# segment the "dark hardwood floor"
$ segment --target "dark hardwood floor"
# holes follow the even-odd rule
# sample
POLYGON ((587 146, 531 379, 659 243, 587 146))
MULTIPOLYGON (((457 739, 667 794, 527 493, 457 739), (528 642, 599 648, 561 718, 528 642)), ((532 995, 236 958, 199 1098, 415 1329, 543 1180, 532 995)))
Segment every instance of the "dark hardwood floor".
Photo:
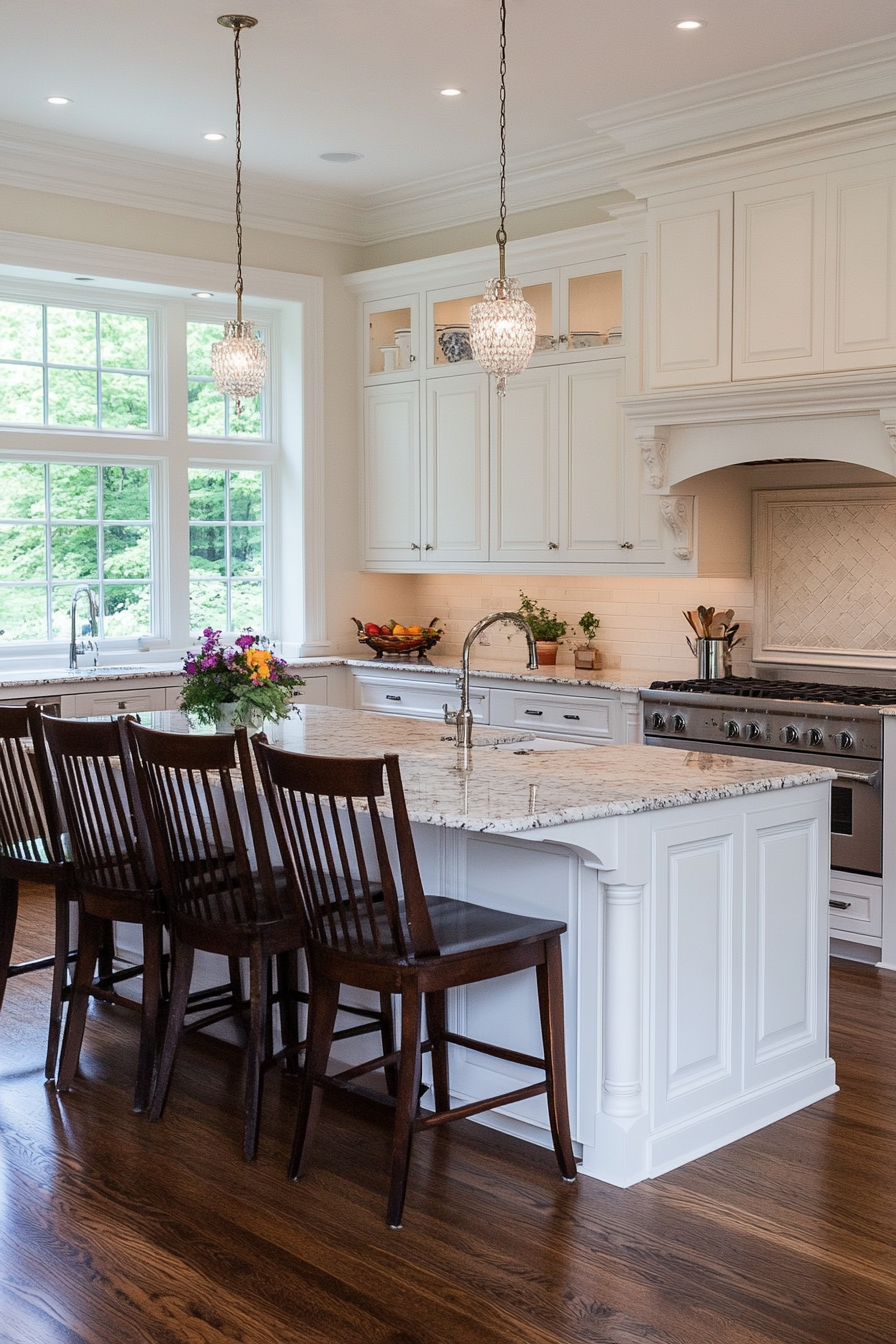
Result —
MULTIPOLYGON (((0 1339, 6 1344, 233 1344, 539 1344, 602 1341, 631 1344, 894 1344, 896 1330, 896 975, 840 964, 832 973, 832 1052, 837 1062, 840 1094, 673 1173, 625 1191, 583 1178, 573 1187, 560 1183, 552 1155, 467 1122, 417 1137, 403 1232, 385 1228, 387 1116, 353 1099, 327 1099, 310 1175, 295 1185, 285 1179, 297 1085, 284 1076, 269 1079, 258 1162, 246 1166, 241 1157, 242 1072, 239 1051, 196 1036, 183 1049, 165 1119, 155 1127, 131 1111, 138 1025, 135 1014, 99 1006, 90 1011, 78 1089, 61 1098, 43 1080, 48 972, 11 981, 0 1022, 0 1339)), ((50 892, 36 887, 23 891, 20 954, 48 945, 50 892)))

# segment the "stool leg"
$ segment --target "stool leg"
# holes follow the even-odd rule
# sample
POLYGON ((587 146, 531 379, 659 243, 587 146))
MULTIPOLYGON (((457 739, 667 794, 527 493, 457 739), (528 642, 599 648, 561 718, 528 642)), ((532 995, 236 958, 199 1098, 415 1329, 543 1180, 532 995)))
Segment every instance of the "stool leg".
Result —
POLYGON ((140 1043, 139 1048, 137 1078, 134 1101, 134 1110, 141 1113, 149 1104, 158 1043, 159 1008, 161 997, 162 951, 162 919, 158 916, 143 923, 143 966, 140 1043))
POLYGON ((398 1093, 396 1098, 387 1222, 391 1229, 401 1228, 415 1118, 418 1112, 421 1070, 421 1055, 422 999, 416 983, 412 982, 402 988, 401 1023, 401 1038, 398 1093))
POLYGON ((56 1085, 57 1091, 65 1091, 71 1088, 77 1069, 86 1021, 90 989, 106 921, 90 915, 80 908, 79 913, 79 944, 68 1012, 66 1017, 60 1065, 56 1085))
POLYGON ((538 994, 547 1082, 547 1102, 554 1150, 563 1178, 568 1181, 575 1180, 577 1173, 570 1137, 566 1075, 561 954, 559 938, 555 937, 545 941, 545 961, 536 967, 538 994))
POLYGON ((446 996, 444 991, 426 993, 425 997, 427 1034, 433 1046, 431 1053, 435 1107, 437 1112, 446 1111, 450 1108, 450 1099, 447 1046, 444 1040, 444 1033, 446 1029, 446 996))
POLYGON ((339 1000, 339 983, 315 975, 311 968, 311 998, 306 1049, 305 1073, 299 1105, 292 1151, 287 1173, 290 1180, 304 1175, 320 1105, 322 1088, 315 1080, 326 1071, 328 1063, 339 1000))
POLYGON ((252 946, 249 959, 250 979, 250 1028, 246 1056, 246 1087, 243 1152, 246 1162, 256 1159, 258 1147, 265 1059, 267 1055, 266 1040, 270 1009, 269 1000, 271 965, 270 957, 263 955, 257 943, 252 946))
POLYGON ((155 1122, 160 1119, 164 1110, 173 1071, 178 1046, 181 1039, 194 962, 194 949, 186 943, 179 942, 172 931, 171 938, 173 972, 167 1022, 160 1062, 149 1110, 150 1121, 155 1122))
POLYGON ((12 955, 18 908, 18 880, 3 877, 0 881, 0 1009, 2 1007, 12 955))
POLYGON ((70 894, 67 884, 59 884, 55 887, 55 937, 54 958, 47 1051, 45 1066, 45 1077, 50 1080, 55 1075, 63 1013, 63 996, 66 987, 70 936, 70 894))
POLYGON ((286 1055, 284 1063, 285 1071, 295 1077, 301 1072, 298 1057, 300 1045, 298 1006, 298 952, 279 953, 276 959, 280 1029, 283 1045, 291 1052, 286 1055))

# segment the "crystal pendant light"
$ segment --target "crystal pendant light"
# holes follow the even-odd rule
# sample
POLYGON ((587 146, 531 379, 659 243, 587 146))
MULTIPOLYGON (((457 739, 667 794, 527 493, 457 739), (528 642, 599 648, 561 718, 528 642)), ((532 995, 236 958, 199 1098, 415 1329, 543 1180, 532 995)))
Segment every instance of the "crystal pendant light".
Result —
POLYGON ((534 351, 536 334, 536 315, 531 306, 524 300, 520 280, 505 275, 506 215, 505 173, 506 169, 506 0, 500 0, 500 223, 496 234, 499 250, 499 277, 487 281, 483 301, 472 306, 470 317, 470 341, 474 357, 486 373, 496 374, 498 396, 505 396, 506 378, 525 369, 534 351))
POLYGON ((237 301, 237 318, 225 321, 224 338, 211 346, 211 359, 214 384, 218 391, 233 398, 237 415, 241 410, 241 402, 257 396, 263 386, 267 357, 264 343, 255 333, 253 321, 242 319, 243 281, 242 276, 241 173, 241 107, 240 34, 242 30, 256 26, 258 20, 248 15, 223 15, 218 18, 218 23, 233 30, 236 98, 236 214, 237 276, 235 286, 237 301))

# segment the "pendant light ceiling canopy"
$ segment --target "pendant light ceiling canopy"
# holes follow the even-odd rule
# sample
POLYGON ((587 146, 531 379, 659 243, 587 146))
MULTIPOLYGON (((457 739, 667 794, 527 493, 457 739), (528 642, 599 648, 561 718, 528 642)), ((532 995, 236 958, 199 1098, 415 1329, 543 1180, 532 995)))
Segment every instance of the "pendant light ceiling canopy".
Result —
POLYGON ((243 30, 256 26, 258 20, 248 15, 221 15, 216 22, 234 32, 234 59, 236 102, 236 215, 237 275, 234 288, 237 296, 237 318, 225 321, 224 339, 211 345, 211 357, 214 385, 220 393, 231 396, 234 400, 237 414, 241 412, 241 403, 258 395, 263 385, 267 358, 264 343, 255 333, 253 321, 242 319, 243 281, 242 276, 241 171, 241 94, 240 35, 243 30))
POLYGON ((499 250, 499 277, 487 281, 483 301, 472 306, 470 318, 470 341, 474 357, 486 373, 496 375, 498 396, 504 396, 506 389, 506 378, 522 371, 528 364, 534 350, 536 334, 536 315, 531 306, 524 300, 519 280, 505 275, 506 212, 506 0, 500 2, 500 223, 496 234, 499 250))

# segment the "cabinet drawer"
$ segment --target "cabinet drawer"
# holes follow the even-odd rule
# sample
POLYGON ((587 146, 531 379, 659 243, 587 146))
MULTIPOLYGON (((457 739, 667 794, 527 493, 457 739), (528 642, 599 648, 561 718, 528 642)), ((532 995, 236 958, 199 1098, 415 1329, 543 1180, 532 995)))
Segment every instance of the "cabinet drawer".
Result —
POLYGON ((157 710, 166 709, 166 691, 164 686, 152 689, 93 692, 86 692, 64 697, 63 712, 64 717, 81 717, 157 710))
POLYGON ((328 677, 324 675, 304 677, 305 685, 298 690, 294 697, 295 702, 301 704, 325 705, 329 704, 328 689, 328 677))
MULTIPOLYGON (((355 676, 355 708, 385 714, 393 714, 426 719, 442 719, 444 703, 453 709, 458 708, 460 697, 453 681, 433 683, 425 677, 388 678, 355 676)), ((474 722, 489 723, 489 691, 471 691, 470 699, 474 722)))
POLYGON ((549 695, 507 691, 491 691, 491 724, 530 730, 542 734, 599 742, 612 743, 620 739, 616 728, 619 710, 619 701, 610 697, 549 695))
POLYGON ((831 873, 829 919, 829 929, 839 937, 852 935, 858 940, 864 941, 879 940, 882 935, 882 885, 872 882, 843 878, 835 871, 831 873))

